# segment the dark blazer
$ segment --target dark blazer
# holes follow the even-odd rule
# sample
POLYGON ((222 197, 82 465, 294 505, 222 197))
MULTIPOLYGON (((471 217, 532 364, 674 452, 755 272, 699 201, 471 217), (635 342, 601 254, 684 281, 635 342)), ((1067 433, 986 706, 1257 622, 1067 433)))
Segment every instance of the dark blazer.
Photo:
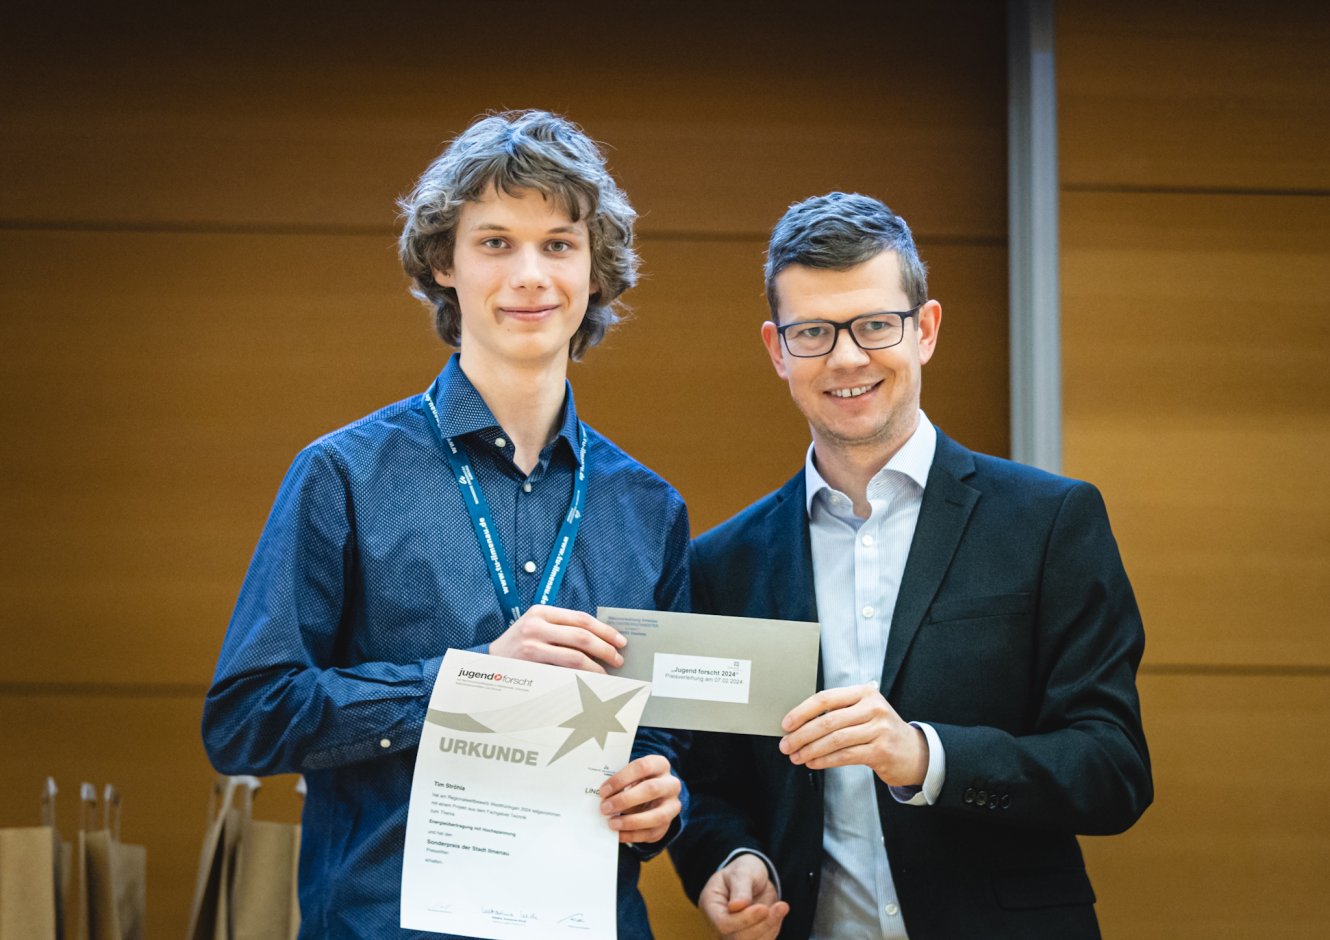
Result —
MULTIPOLYGON (((1099 936, 1090 885, 1075 834, 1117 834, 1131 825, 1152 801, 1152 780, 1134 680, 1145 642, 1140 616, 1099 493, 1093 486, 969 451, 940 433, 892 622, 880 687, 903 719, 931 723, 946 752, 945 784, 933 807, 902 806, 879 780, 876 796, 890 863, 910 938, 1075 938, 1099 936)), ((690 821, 670 852, 692 899, 733 848, 759 848, 775 862, 790 909, 780 938, 808 938, 820 879, 823 812, 821 773, 793 766, 777 749, 777 737, 702 734, 684 767, 693 802, 690 821)), ((693 606, 697 612, 797 620, 817 620, 803 470, 784 486, 693 542, 693 606)))

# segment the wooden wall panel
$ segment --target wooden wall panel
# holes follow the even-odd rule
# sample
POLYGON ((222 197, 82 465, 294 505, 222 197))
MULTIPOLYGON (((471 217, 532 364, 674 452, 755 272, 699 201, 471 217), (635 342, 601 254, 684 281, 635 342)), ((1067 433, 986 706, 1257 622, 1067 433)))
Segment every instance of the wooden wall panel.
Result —
POLYGON ((1326 633, 1324 602, 1330 586, 1330 377, 1330 202, 1294 197, 1069 193, 1063 197, 1065 439, 1067 471, 1096 481, 1104 490, 1147 619, 1150 663, 1330 665, 1330 634, 1326 633))
POLYGON ((1143 676, 1140 683, 1144 718, 1154 766, 1156 801, 1134 828, 1122 836, 1081 839, 1095 887, 1104 937, 1137 940, 1215 940, 1263 937, 1320 939, 1330 924, 1324 911, 1323 866, 1330 853, 1330 804, 1322 797, 1330 760, 1324 729, 1330 722, 1330 675, 1253 677, 1173 674, 1143 676))
POLYGON ((1156 3, 1138 0, 1108 4, 1085 0, 1057 4, 1057 59, 1062 182, 1066 186, 1201 190, 1217 189, 1314 191, 1324 195, 1330 188, 1330 121, 1326 121, 1326 89, 1330 84, 1330 6, 1289 0, 1260 3, 1230 0, 1200 4, 1156 3))
POLYGON ((689 900, 667 854, 663 854, 643 865, 639 879, 639 887, 648 906, 650 920, 658 940, 715 940, 715 934, 706 918, 689 900))
POLYGON ((943 316, 936 354, 924 368, 921 406, 936 425, 967 446, 980 452, 1007 457, 1010 450, 1010 425, 1008 359, 1009 318, 1007 305, 1008 289, 1007 252, 1005 246, 932 245, 924 239, 918 248, 929 266, 929 293, 942 304, 943 316))
POLYGON ((5 435, 22 444, 6 450, 0 506, 8 535, 0 553, 14 636, 0 665, 0 682, 206 683, 243 572, 284 471, 299 448, 328 430, 426 386, 446 355, 421 308, 404 293, 388 238, 194 235, 154 233, 0 232, 6 276, 0 283, 0 341, 8 353, 0 367, 5 435))
POLYGON ((1330 845, 1330 818, 1319 809, 1319 782, 1328 768, 1323 729, 1330 706, 1330 644, 1324 628, 1324 597, 1330 594, 1330 504, 1323 492, 1330 467, 1330 337, 1326 268, 1330 134, 1323 116, 1330 20, 1324 7, 1284 0, 1263 4, 1104 4, 1072 0, 1057 5, 1062 184, 1065 467, 1102 485, 1145 618, 1148 644, 1141 683, 1147 732, 1155 762, 1156 805, 1126 836, 1086 841, 1106 936, 1153 938, 1321 937, 1330 929, 1315 874, 1330 845))
POLYGON ((612 147, 612 164, 643 216, 643 231, 767 233, 773 211, 799 198, 836 188, 888 193, 925 234, 1005 239, 1004 25, 1001 6, 976 0, 931 4, 869 4, 832 0, 812 12, 806 4, 549 4, 511 1, 501 5, 402 4, 309 14, 284 4, 245 17, 221 10, 163 14, 122 7, 95 12, 12 12, 0 52, 0 175, 25 184, 0 190, 0 219, 21 224, 281 227, 302 229, 391 228, 394 197, 408 187, 445 139, 488 108, 536 106, 565 111, 612 147), (501 29, 501 44, 476 40, 501 29))

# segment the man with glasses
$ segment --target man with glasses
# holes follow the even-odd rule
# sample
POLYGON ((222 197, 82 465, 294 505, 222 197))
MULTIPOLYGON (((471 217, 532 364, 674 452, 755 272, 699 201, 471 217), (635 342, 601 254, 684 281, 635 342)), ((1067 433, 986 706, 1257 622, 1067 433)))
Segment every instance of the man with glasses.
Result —
POLYGON ((1093 894, 1075 835, 1117 833, 1132 825, 1152 799, 1151 772, 1134 680, 1144 643, 1141 620, 1096 488, 968 450, 936 429, 920 409, 921 370, 936 351, 942 307, 927 295, 925 271, 906 223, 876 199, 836 192, 791 206, 772 234, 764 276, 772 318, 761 327, 766 350, 810 426, 812 442, 803 467, 786 485, 694 542, 692 569, 695 611, 821 622, 820 690, 784 717, 784 738, 698 735, 684 776, 694 799, 691 823, 671 850, 687 890, 722 936, 742 939, 1098 937, 1093 894))

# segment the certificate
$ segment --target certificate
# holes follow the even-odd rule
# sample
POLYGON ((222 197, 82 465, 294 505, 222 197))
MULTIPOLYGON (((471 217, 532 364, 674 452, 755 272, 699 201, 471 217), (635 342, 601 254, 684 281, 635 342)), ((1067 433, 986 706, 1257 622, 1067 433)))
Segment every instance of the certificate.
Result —
POLYGON ((616 628, 629 641, 621 651, 625 663, 611 673, 652 682, 651 694, 640 723, 660 727, 782 736, 781 720, 792 708, 816 692, 820 629, 817 623, 599 607, 596 618, 616 628))
POLYGON ((449 649, 435 683, 418 750, 408 810, 401 898, 401 927, 498 940, 513 938, 615 939, 618 837, 600 811, 599 786, 627 763, 641 712, 650 691, 646 682, 449 649))

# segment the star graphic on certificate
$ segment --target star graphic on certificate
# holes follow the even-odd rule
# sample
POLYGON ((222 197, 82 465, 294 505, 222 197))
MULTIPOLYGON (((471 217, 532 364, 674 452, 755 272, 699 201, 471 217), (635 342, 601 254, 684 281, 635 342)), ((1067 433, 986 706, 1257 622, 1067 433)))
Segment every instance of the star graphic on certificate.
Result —
POLYGON ((600 747, 604 748, 608 733, 627 731, 615 718, 620 709, 641 690, 634 689, 607 700, 600 700, 579 675, 576 679, 581 699, 582 710, 559 725, 573 730, 549 762, 551 764, 581 744, 594 738, 600 747))

